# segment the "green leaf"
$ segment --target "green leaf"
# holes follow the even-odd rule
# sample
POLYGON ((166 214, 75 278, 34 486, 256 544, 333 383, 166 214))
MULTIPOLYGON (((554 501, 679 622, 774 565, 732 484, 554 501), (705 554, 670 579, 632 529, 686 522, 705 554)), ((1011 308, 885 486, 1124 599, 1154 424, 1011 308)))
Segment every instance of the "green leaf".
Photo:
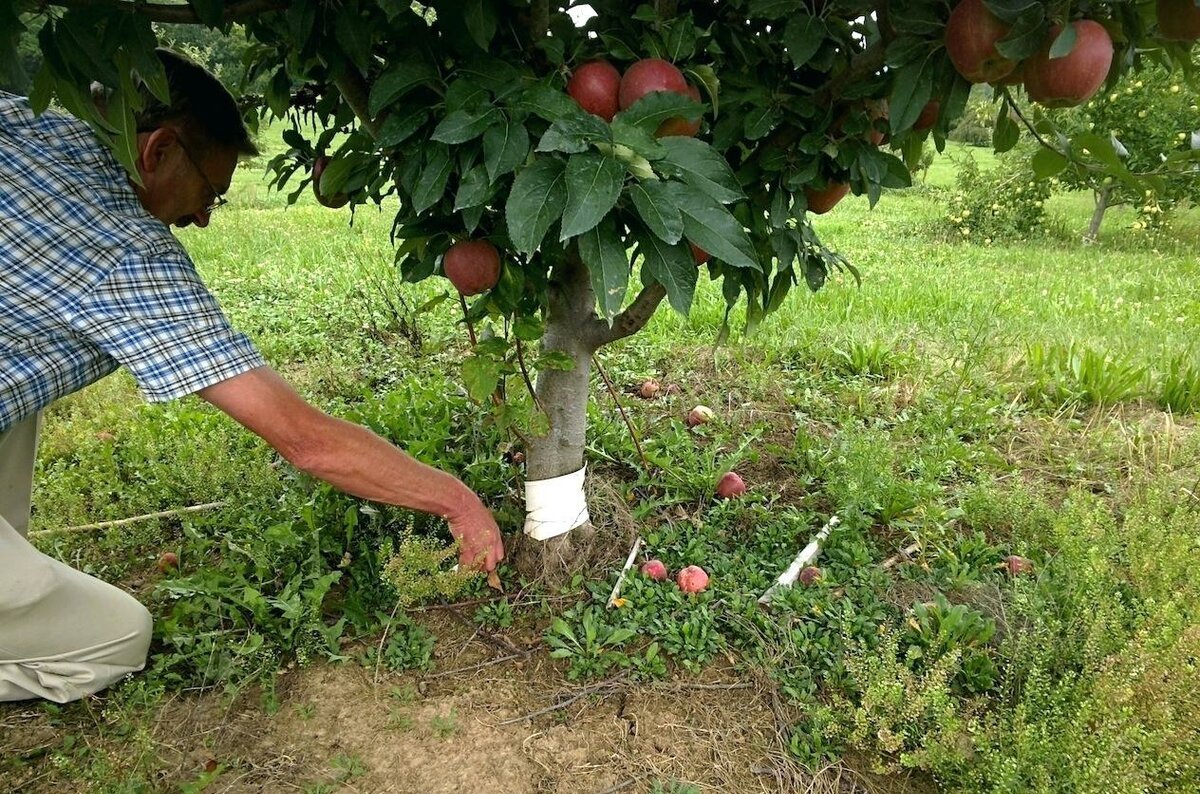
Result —
POLYGON ((669 175, 680 178, 689 185, 724 204, 735 202, 745 198, 737 179, 727 161, 707 143, 692 138, 672 136, 660 140, 667 152, 666 156, 659 161, 660 168, 669 175))
POLYGON ((190 4, 193 8, 197 17, 200 21, 211 28, 215 28, 220 25, 225 3, 220 0, 191 0, 190 4))
POLYGON ((1062 58, 1070 54, 1075 45, 1077 36, 1075 26, 1072 24, 1062 28, 1052 44, 1049 51, 1049 58, 1052 59, 1062 58))
POLYGON ((666 155, 666 150, 651 132, 630 123, 618 115, 610 125, 614 143, 628 148, 641 157, 647 160, 657 160, 666 155))
POLYGON ((694 294, 698 275, 698 269, 687 247, 681 244, 669 245, 653 234, 645 231, 640 231, 635 235, 638 242, 638 252, 643 258, 642 270, 644 274, 663 286, 666 290, 668 299, 674 309, 684 316, 688 315, 694 294))
POLYGON ((582 112, 578 105, 566 94, 562 90, 540 83, 523 92, 513 106, 531 112, 552 123, 566 117, 574 116, 582 112))
POLYGON ((1041 3, 1028 6, 1018 17, 1009 33, 996 43, 996 50, 1006 58, 1019 61, 1031 56, 1039 50, 1045 38, 1048 26, 1045 16, 1045 10, 1041 3))
POLYGON ((455 202, 454 210, 458 211, 483 205, 491 195, 493 187, 485 166, 480 164, 469 170, 461 179, 455 202))
POLYGON ((889 105, 889 121, 892 134, 895 135, 912 128, 932 94, 932 81, 933 73, 930 59, 918 60, 896 70, 889 105))
POLYGON ((407 61, 393 65, 378 78, 372 87, 369 98, 369 114, 374 117, 409 91, 422 84, 432 82, 438 78, 438 72, 432 65, 424 61, 407 61))
POLYGON ((537 144, 536 150, 540 152, 557 151, 572 154, 581 153, 587 150, 593 142, 610 140, 610 131, 603 121, 589 114, 576 113, 555 121, 537 144))
POLYGON ((512 327, 513 334, 519 339, 526 342, 531 342, 539 339, 544 335, 545 329, 543 321, 536 316, 524 315, 516 318, 512 327))
POLYGON ((501 176, 515 170, 527 157, 530 145, 528 133, 524 125, 513 120, 507 114, 485 131, 483 139, 484 158, 489 178, 494 181, 501 176))
POLYGON ((637 181, 629 187, 628 191, 641 218, 652 232, 669 245, 673 245, 681 239, 683 232, 683 221, 681 213, 664 184, 655 180, 637 181))
POLYGON ((483 50, 487 51, 496 32, 498 22, 496 9, 490 0, 468 0, 463 9, 467 30, 473 41, 483 50))
POLYGON ((750 18, 779 19, 790 16, 798 11, 801 7, 801 0, 751 0, 747 13, 750 18))
POLYGON ((464 360, 462 369, 464 383, 471 398, 479 403, 486 402, 497 387, 502 373, 502 363, 491 356, 474 355, 464 360))
POLYGON ((382 125, 376 142, 378 146, 385 148, 394 147, 405 141, 424 125, 428 119, 428 111, 417 111, 417 112, 389 114, 387 118, 382 125))
POLYGON ((539 246, 550 226, 560 217, 566 200, 565 169, 563 162, 553 158, 540 158, 535 163, 520 170, 515 178, 506 203, 505 214, 510 237, 517 251, 531 255, 539 246))
POLYGON ((372 33, 370 21, 359 12, 355 4, 341 9, 336 15, 335 28, 335 39, 343 51, 361 71, 367 71, 372 55, 372 33))
POLYGON ((454 145, 465 143, 479 136, 495 121, 499 111, 493 107, 482 107, 470 110, 456 110, 445 117, 437 126, 431 135, 431 139, 444 143, 454 145))
POLYGON ((277 118, 284 118, 290 105, 291 99, 291 82, 285 69, 281 66, 276 72, 266 88, 265 98, 268 106, 277 118))
POLYGON ((704 105, 687 96, 667 91, 656 91, 645 95, 631 106, 617 114, 613 121, 620 119, 625 123, 638 127, 652 133, 664 122, 669 119, 681 117, 693 122, 704 112, 704 105))
POLYGON ((624 300, 631 268, 624 245, 618 233, 616 219, 609 215, 591 230, 579 236, 577 240, 580 257, 589 269, 592 284, 601 316, 611 324, 613 318, 619 313, 624 300))
POLYGON ((415 212, 420 213, 436 204, 443 196, 453 165, 448 146, 442 144, 434 144, 427 147, 425 153, 425 164, 412 194, 412 207, 415 212))
POLYGON ((560 239, 564 240, 590 230, 614 207, 621 191, 625 169, 621 162, 612 157, 596 154, 575 154, 568 159, 566 170, 567 199, 562 215, 562 225, 560 239))
POLYGON ((1068 164, 1067 158, 1057 151, 1046 147, 1041 147, 1033 156, 1031 162, 1032 170, 1039 179, 1045 179, 1060 173, 1068 164))
POLYGON ((685 237, 715 257, 733 266, 761 270, 754 248, 745 230, 728 209, 707 195, 699 192, 684 184, 674 181, 663 183, 683 215, 685 237))
POLYGON ((137 127, 134 114, 141 108, 142 100, 133 81, 131 59, 124 51, 117 53, 116 62, 121 76, 119 88, 114 93, 110 102, 109 122, 116 128, 113 138, 115 155, 135 182, 142 184, 137 165, 139 155, 137 127))
POLYGON ((1001 103, 993 129, 993 147, 996 153, 1002 153, 1010 150, 1017 144, 1020 134, 1020 130, 1016 122, 1011 119, 1007 103, 1001 103))
POLYGON ((817 53, 825 39, 827 33, 825 23, 820 19, 804 13, 799 13, 791 16, 784 29, 783 42, 795 68, 803 67, 817 53))

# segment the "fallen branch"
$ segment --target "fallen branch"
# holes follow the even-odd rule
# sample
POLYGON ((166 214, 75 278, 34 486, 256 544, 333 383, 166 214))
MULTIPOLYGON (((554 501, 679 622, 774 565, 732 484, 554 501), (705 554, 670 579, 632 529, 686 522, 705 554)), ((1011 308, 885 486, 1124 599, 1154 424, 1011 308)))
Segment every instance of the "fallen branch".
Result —
POLYGON ((497 727, 524 721, 559 710, 588 695, 601 691, 615 688, 624 677, 626 673, 622 673, 609 679, 583 688, 574 695, 560 702, 548 707, 497 723, 497 727))
POLYGON ((765 605, 770 603, 779 588, 793 586, 802 568, 815 559, 819 552, 821 543, 827 538, 832 529, 840 524, 840 519, 835 515, 830 518, 828 522, 797 556, 785 572, 779 576, 778 580, 758 600, 759 605, 765 605))
POLYGON ((902 549, 894 555, 885 560, 881 565, 884 570, 889 569, 894 566, 903 561, 908 561, 912 555, 921 550, 921 544, 917 542, 902 549))
POLYGON ((630 551, 626 561, 611 592, 605 607, 611 608, 616 601, 622 588, 627 571, 631 568, 635 560, 636 556, 642 545, 642 539, 638 535, 630 551))
POLYGON ((173 517, 186 514, 218 509, 226 506, 228 502, 222 501, 204 504, 146 514, 127 518, 77 526, 36 530, 29 532, 30 536, 53 533, 66 532, 80 532, 97 530, 126 525, 149 520, 173 517))
POLYGON ((512 654, 487 660, 476 664, 457 668, 425 676, 425 680, 431 680, 443 678, 458 674, 477 670, 516 659, 523 658, 528 654, 520 653, 518 654, 512 654))

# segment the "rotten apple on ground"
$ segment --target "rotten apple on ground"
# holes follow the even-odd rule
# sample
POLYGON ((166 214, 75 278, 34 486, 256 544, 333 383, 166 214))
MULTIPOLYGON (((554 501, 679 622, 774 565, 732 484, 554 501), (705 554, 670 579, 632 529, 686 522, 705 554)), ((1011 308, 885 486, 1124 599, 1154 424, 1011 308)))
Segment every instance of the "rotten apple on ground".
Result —
POLYGON ((658 396, 661 389, 659 382, 655 379, 651 378, 643 382, 639 389, 639 395, 644 399, 652 399, 658 396))
POLYGON ((1009 575, 1015 577, 1022 575, 1032 574, 1034 569, 1033 562, 1028 559, 1018 555, 1011 555, 1005 558, 1004 564, 1009 575))
POLYGON ((349 201, 349 196, 343 192, 330 195, 323 194, 320 186, 322 176, 332 159, 328 156, 320 156, 313 163, 313 179, 312 183, 314 195, 320 204, 326 207, 336 209, 344 207, 349 201))
POLYGON ((996 43, 1009 34, 1011 27, 1000 20, 987 9, 982 0, 962 0, 952 11, 945 28, 945 43, 947 52, 954 67, 964 78, 973 83, 994 82, 1008 75, 1016 66, 1016 61, 1004 57, 997 50, 996 43))
POLYGON ((651 559, 642 565, 640 569, 641 573, 656 581, 663 581, 667 579, 669 575, 668 571, 664 563, 658 559, 651 559))
POLYGON ((498 281, 500 272, 500 264, 498 251, 492 244, 484 240, 472 241, 468 240, 455 243, 445 254, 443 266, 445 275, 462 295, 470 296, 482 293, 494 287, 498 281))
POLYGON ((706 406, 702 405, 696 405, 688 414, 686 420, 687 427, 695 427, 706 423, 712 420, 714 416, 714 412, 706 406))
POLYGON ((179 563, 178 555, 170 550, 162 553, 158 559, 157 564, 158 569, 164 574, 172 572, 178 569, 179 563))
POLYGON ((603 60, 596 60, 585 63, 575 70, 567 84, 567 93, 586 111, 610 123, 621 108, 619 101, 619 93, 621 82, 621 76, 618 70, 608 62, 603 60))
POLYGON ((731 499, 739 497, 745 493, 747 488, 742 478, 736 472, 729 472, 722 476, 716 487, 716 493, 719 498, 726 499, 731 499))
POLYGON ((805 586, 810 586, 820 581, 823 575, 821 568, 814 566, 807 566, 801 570, 798 576, 799 582, 805 586))
POLYGON ((1093 20, 1082 19, 1071 23, 1075 33, 1075 42, 1069 53, 1062 57, 1052 58, 1049 51, 1063 29, 1053 25, 1039 52, 1024 62, 1025 86, 1030 98, 1046 107, 1057 108, 1078 106, 1092 97, 1105 82, 1112 62, 1114 52, 1112 40, 1105 28, 1093 20))
POLYGON ((697 593, 703 591, 708 586, 709 580, 709 576, 703 568, 695 565, 690 565, 680 570, 675 579, 680 590, 686 593, 697 593))

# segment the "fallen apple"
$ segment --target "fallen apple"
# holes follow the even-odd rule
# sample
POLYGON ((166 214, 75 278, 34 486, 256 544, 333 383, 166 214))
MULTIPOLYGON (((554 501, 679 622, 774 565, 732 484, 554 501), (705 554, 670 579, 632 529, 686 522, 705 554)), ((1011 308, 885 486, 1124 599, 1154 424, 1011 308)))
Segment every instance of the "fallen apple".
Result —
POLYGON ((1114 54, 1113 42, 1106 29, 1097 22, 1086 18, 1071 23, 1075 33, 1075 42, 1069 53, 1061 57, 1051 57, 1050 51, 1062 28, 1058 26, 1052 26, 1040 50, 1024 62, 1025 87, 1030 98, 1046 107, 1057 108, 1078 106, 1092 97, 1106 80, 1114 54))
POLYGON ((617 69, 605 60, 595 60, 583 64, 574 71, 567 84, 567 92, 582 109, 610 123, 620 108, 619 95, 621 76, 617 69))
POLYGON ((639 389, 639 395, 644 399, 653 399, 658 395, 661 389, 659 382, 655 379, 651 378, 642 383, 639 389))
POLYGON ((664 581, 670 576, 664 563, 658 559, 651 559, 642 565, 640 569, 641 573, 656 581, 664 581))
POLYGON ((158 569, 163 573, 169 573, 178 569, 179 561, 178 555, 174 552, 166 551, 159 556, 157 564, 158 569))
POLYGON ((823 574, 821 568, 814 566, 807 566, 800 571, 798 578, 799 582, 805 586, 809 586, 821 580, 823 574))
POLYGON ((474 241, 469 240, 456 243, 449 248, 444 257, 443 267, 445 275, 462 295, 467 296, 479 294, 493 288, 499 279, 500 269, 499 255, 496 248, 489 242, 482 240, 474 241))
POLYGON ((688 414, 686 418, 686 423, 688 427, 695 427, 706 423, 712 420, 714 416, 714 412, 706 406, 702 405, 696 405, 688 414))
POLYGON ((1011 555, 1006 557, 1004 562, 1009 575, 1014 577, 1026 574, 1031 574, 1034 569, 1032 561, 1018 555, 1011 555))
POLYGON ((729 472, 722 476, 716 487, 716 493, 719 498, 726 499, 731 499, 739 497, 745 493, 747 489, 743 480, 736 472, 729 472))
POLYGON ((697 593, 703 591, 708 586, 709 580, 709 576, 701 567, 694 565, 689 565, 678 572, 676 579, 677 584, 680 590, 686 593, 697 593))

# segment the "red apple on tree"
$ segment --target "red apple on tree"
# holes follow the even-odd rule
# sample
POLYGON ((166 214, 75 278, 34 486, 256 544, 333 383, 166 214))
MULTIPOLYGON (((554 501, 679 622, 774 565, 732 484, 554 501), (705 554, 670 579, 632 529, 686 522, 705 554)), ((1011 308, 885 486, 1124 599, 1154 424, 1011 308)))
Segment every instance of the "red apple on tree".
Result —
POLYGON ((945 29, 945 43, 947 52, 956 70, 965 78, 973 83, 993 82, 1004 77, 1016 67, 1016 62, 1001 55, 996 48, 996 43, 1007 35, 1011 28, 992 14, 984 5, 983 0, 961 0, 951 13, 945 29))
POLYGON ((805 191, 809 211, 819 215, 827 213, 848 194, 850 187, 848 183, 830 181, 824 188, 816 189, 806 186, 805 191))
POLYGON ((349 202, 349 196, 344 193, 340 193, 329 195, 323 193, 320 186, 322 175, 331 161, 331 157, 322 155, 314 161, 312 173, 313 177, 312 185, 314 194, 318 202, 325 207, 336 209, 343 207, 349 202))
POLYGON ((1195 4, 1194 0, 1156 0, 1156 11, 1159 35, 1165 40, 1191 42, 1200 39, 1200 7, 1195 4))
POLYGON ((617 69, 605 60, 595 60, 583 64, 574 71, 567 84, 567 92, 585 111, 610 122, 619 110, 619 92, 621 81, 621 76, 617 69))
POLYGON ((693 243, 689 242, 689 247, 694 261, 698 266, 706 263, 710 258, 710 254, 706 251, 693 243))
POLYGON ((671 63, 657 58, 650 58, 635 62, 625 72, 621 79, 619 89, 619 106, 621 110, 627 109, 648 93, 658 91, 668 91, 687 96, 689 87, 681 71, 671 63))
MULTIPOLYGON (((691 122, 682 117, 675 117, 662 122, 655 132, 656 137, 677 136, 694 137, 699 131, 701 124, 699 116, 695 121, 691 122)), ((701 96, 698 88, 692 84, 688 84, 685 94, 697 102, 701 102, 701 96)))
POLYGON ((1107 77, 1113 58, 1113 43, 1106 29, 1094 20, 1081 19, 1071 23, 1075 33, 1075 42, 1069 53, 1061 57, 1052 58, 1049 51, 1063 28, 1053 25, 1040 50, 1025 62, 1025 87, 1031 99, 1047 107, 1055 108, 1076 106, 1085 102, 1097 92, 1107 77))
POLYGON ((913 126, 913 130, 919 132, 932 128, 938 119, 940 112, 940 100, 931 100, 926 103, 913 126))
POLYGON ((500 266, 499 255, 496 248, 490 243, 484 240, 468 241, 457 242, 446 252, 443 264, 445 275, 462 295, 470 296, 482 293, 494 287, 499 280, 500 266))

